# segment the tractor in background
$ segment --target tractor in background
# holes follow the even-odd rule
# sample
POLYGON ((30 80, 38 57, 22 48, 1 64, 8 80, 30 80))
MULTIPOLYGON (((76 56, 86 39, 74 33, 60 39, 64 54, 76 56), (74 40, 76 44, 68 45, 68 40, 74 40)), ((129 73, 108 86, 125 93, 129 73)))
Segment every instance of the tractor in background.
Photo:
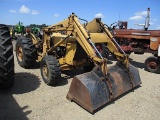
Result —
POLYGON ((131 54, 133 52, 136 54, 152 53, 154 55, 146 59, 145 64, 145 69, 150 72, 159 73, 160 73, 160 30, 148 30, 150 17, 149 15, 150 13, 150 8, 148 8, 147 12, 146 21, 145 19, 145 24, 137 24, 144 27, 143 29, 127 29, 127 22, 119 21, 117 25, 113 27, 113 33, 116 39, 116 40, 121 47, 127 54, 131 54), (116 26, 120 27, 117 30, 116 26))
POLYGON ((12 37, 15 41, 17 38, 18 37, 25 34, 26 32, 25 27, 22 22, 19 21, 19 23, 12 27, 14 28, 11 30, 12 37))
POLYGON ((31 33, 35 35, 37 35, 40 30, 39 26, 38 28, 36 24, 31 24, 28 26, 26 26, 26 31, 27 33, 31 33))

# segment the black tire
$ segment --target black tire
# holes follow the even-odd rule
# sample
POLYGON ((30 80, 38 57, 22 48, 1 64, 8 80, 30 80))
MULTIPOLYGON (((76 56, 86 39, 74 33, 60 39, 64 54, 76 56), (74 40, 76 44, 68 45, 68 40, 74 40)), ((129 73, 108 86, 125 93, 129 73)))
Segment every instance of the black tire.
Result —
POLYGON ((89 61, 91 63, 88 65, 83 67, 84 72, 88 72, 92 71, 95 66, 93 62, 89 61))
POLYGON ((18 38, 16 42, 16 55, 18 63, 21 67, 26 68, 33 68, 35 64, 37 56, 37 54, 35 46, 32 42, 32 40, 23 36, 22 36, 18 38))
POLYGON ((111 53, 109 49, 106 47, 108 46, 103 43, 102 45, 102 49, 103 49, 102 55, 104 58, 108 58, 111 53))
POLYGON ((54 86, 60 82, 61 74, 60 65, 58 60, 54 57, 50 55, 43 57, 41 61, 40 66, 41 73, 43 80, 46 84, 50 86, 54 86))
POLYGON ((145 64, 145 69, 150 72, 155 73, 160 73, 160 60, 156 57, 150 57, 146 59, 145 64))
POLYGON ((99 52, 101 53, 102 57, 107 58, 109 57, 110 53, 109 49, 108 49, 106 44, 108 43, 104 44, 106 43, 97 43, 95 44, 96 48, 98 45, 101 50, 99 52))
POLYGON ((0 24, 0 90, 6 89, 12 87, 14 84, 14 62, 13 49, 11 39, 9 28, 6 25, 0 24))

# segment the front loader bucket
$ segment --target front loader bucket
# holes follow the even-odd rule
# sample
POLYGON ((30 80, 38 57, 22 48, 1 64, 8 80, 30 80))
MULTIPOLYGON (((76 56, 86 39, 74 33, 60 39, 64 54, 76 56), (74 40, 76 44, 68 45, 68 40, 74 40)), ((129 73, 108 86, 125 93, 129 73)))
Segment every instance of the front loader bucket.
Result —
POLYGON ((138 69, 131 65, 129 67, 130 72, 129 73, 125 71, 124 72, 123 66, 117 63, 117 64, 113 66, 108 68, 108 76, 105 81, 104 78, 104 77, 100 69, 94 70, 90 72, 75 76, 72 81, 69 91, 67 95, 67 99, 74 101, 78 104, 84 108, 88 111, 92 113, 98 108, 102 106, 115 98, 130 90, 136 86, 138 86, 141 82, 138 69))

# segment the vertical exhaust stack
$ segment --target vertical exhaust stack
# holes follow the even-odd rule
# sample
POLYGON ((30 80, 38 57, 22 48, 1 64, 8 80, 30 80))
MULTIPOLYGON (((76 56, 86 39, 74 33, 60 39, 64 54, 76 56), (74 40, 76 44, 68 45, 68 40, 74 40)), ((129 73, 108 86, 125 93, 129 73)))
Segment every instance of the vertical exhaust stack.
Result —
POLYGON ((150 8, 148 8, 147 13, 146 21, 145 22, 144 29, 147 30, 150 24, 149 25, 150 15, 150 8))

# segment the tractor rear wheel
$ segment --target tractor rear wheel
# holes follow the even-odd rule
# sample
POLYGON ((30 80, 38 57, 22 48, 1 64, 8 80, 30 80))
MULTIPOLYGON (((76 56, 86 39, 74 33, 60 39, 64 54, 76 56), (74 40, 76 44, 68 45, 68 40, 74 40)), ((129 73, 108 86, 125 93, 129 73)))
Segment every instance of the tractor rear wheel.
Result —
POLYGON ((52 86, 53 86, 59 83, 60 80, 59 80, 61 76, 61 73, 59 61, 54 57, 50 55, 43 57, 41 61, 40 66, 41 73, 43 80, 47 85, 52 86))
POLYGON ((21 67, 26 68, 32 68, 35 64, 37 55, 35 45, 33 44, 31 39, 24 37, 22 37, 22 36, 18 38, 16 42, 16 55, 18 63, 21 67))
POLYGON ((159 61, 157 57, 150 57, 146 59, 145 64, 145 69, 150 72, 156 73, 160 73, 160 59, 159 61))
POLYGON ((11 41, 10 33, 9 29, 6 25, 0 24, 0 90, 6 89, 13 86, 14 82, 14 62, 13 49, 11 41))

